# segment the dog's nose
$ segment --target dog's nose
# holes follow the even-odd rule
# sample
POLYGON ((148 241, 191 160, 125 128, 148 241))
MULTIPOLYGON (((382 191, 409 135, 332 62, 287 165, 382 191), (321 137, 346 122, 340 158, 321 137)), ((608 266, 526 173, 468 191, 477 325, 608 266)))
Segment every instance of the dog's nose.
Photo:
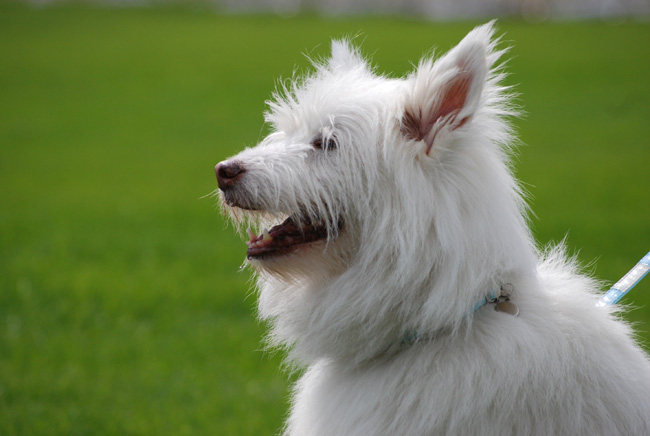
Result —
POLYGON ((235 161, 223 161, 216 165, 215 170, 219 188, 222 190, 225 190, 231 187, 241 176, 245 171, 243 167, 239 162, 235 161))

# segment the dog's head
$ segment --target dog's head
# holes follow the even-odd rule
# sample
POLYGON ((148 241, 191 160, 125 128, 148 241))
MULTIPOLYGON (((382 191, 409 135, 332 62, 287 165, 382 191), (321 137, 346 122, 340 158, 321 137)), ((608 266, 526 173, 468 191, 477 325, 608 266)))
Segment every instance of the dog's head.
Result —
MULTIPOLYGON (((264 276, 262 315, 281 319, 288 310, 295 325, 298 318, 317 326, 318 304, 331 308, 340 304, 342 317, 352 307, 359 325, 380 314, 392 319, 391 331, 397 335, 406 322, 431 325, 433 295, 439 287, 438 298, 446 298, 446 314, 437 314, 441 324, 458 319, 484 290, 476 287, 477 282, 495 280, 489 266, 511 256, 509 242, 497 239, 511 225, 510 236, 527 238, 521 212, 523 207, 515 184, 506 166, 506 149, 511 136, 504 116, 510 115, 506 89, 499 84, 502 76, 494 66, 502 52, 496 50, 491 23, 472 30, 459 45, 437 60, 424 59, 410 75, 400 80, 379 76, 348 42, 333 42, 331 59, 316 66, 315 74, 288 85, 270 103, 266 119, 274 130, 260 143, 215 166, 222 202, 236 222, 256 227, 249 231, 247 259, 264 276), (314 293, 290 310, 288 300, 299 301, 286 287, 293 285, 297 289, 310 288, 314 293), (479 256, 486 272, 460 271, 479 256), (316 303, 313 294, 332 301, 316 303)), ((304 326, 294 336, 303 336, 308 329, 304 326)))
MULTIPOLYGON (((445 160, 445 149, 466 135, 476 134, 473 119, 480 108, 494 104, 484 92, 489 69, 499 55, 493 51, 490 25, 474 31, 452 51, 436 62, 427 59, 404 81, 376 76, 354 48, 344 41, 333 41, 331 60, 317 67, 316 74, 297 83, 292 83, 270 103, 266 118, 274 130, 261 143, 217 165, 216 172, 222 200, 236 219, 253 217, 258 229, 249 232, 247 258, 259 267, 281 258, 283 262, 334 247, 343 235, 353 232, 357 248, 361 249, 365 240, 390 237, 374 233, 383 228, 376 223, 387 219, 385 210, 378 208, 386 197, 393 197, 393 215, 408 213, 421 217, 423 212, 403 209, 413 190, 426 190, 435 172, 426 165, 445 160), (408 180, 422 176, 424 180, 408 180)), ((390 233, 399 235, 407 229, 394 229, 390 233)), ((354 257, 356 249, 346 249, 346 254, 354 257)))

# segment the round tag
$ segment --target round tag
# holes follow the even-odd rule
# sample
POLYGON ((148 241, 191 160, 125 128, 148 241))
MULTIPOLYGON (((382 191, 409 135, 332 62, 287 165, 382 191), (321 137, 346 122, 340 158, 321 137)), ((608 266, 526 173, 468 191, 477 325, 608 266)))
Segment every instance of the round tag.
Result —
POLYGON ((509 301, 502 301, 498 303, 497 303, 495 307, 495 311, 506 313, 516 317, 519 313, 519 310, 517 306, 513 303, 509 301))

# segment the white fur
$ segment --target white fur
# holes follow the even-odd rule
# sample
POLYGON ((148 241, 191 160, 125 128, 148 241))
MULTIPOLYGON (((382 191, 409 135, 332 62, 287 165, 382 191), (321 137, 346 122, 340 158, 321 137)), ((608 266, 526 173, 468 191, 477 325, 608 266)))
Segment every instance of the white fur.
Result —
POLYGON ((650 362, 633 340, 631 331, 610 308, 595 308, 599 284, 581 274, 560 247, 538 254, 526 223, 526 205, 509 168, 508 155, 512 139, 506 117, 514 115, 496 63, 503 52, 497 50, 491 23, 472 30, 458 46, 437 60, 425 59, 408 78, 394 79, 378 76, 347 42, 333 42, 331 59, 300 83, 290 83, 270 104, 267 120, 275 129, 264 141, 232 158, 247 169, 228 199, 233 218, 268 226, 298 212, 329 222, 329 237, 285 256, 250 262, 259 275, 259 314, 271 323, 270 343, 289 349, 289 361, 308 368, 297 384, 285 433, 292 436, 389 435, 650 435, 650 362), (512 301, 520 308, 519 317, 497 312, 490 303, 473 312, 475 303, 506 282, 513 285, 512 301), (315 137, 335 138, 336 150, 317 150, 311 145, 315 137))

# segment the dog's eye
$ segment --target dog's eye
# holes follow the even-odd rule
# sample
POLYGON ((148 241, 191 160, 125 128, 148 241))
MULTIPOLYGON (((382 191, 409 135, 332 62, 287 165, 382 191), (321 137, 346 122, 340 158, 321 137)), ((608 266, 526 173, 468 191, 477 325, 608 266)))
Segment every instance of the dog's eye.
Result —
POLYGON ((312 140, 311 144, 314 149, 318 150, 331 151, 337 149, 337 143, 335 137, 330 137, 326 138, 319 136, 312 140))

